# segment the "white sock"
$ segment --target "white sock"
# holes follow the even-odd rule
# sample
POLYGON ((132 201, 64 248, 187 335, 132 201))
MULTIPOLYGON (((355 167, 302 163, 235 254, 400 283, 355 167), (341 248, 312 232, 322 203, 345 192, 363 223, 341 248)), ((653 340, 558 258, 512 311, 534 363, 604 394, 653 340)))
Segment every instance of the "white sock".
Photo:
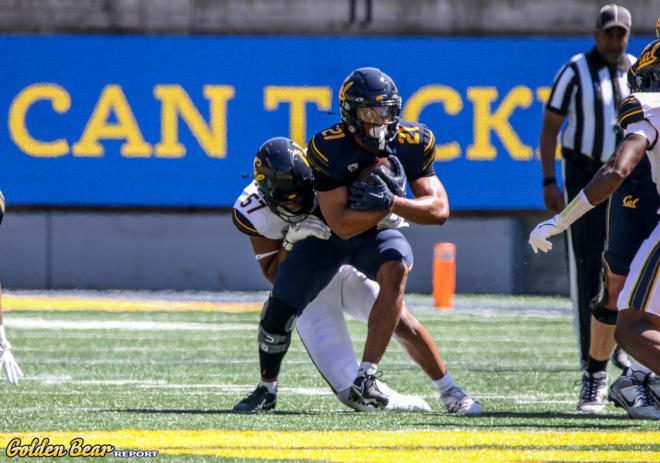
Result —
POLYGON ((268 392, 273 394, 277 394, 277 381, 268 382, 262 381, 260 381, 258 385, 259 386, 265 386, 268 390, 268 392))
POLYGON ((437 380, 432 380, 432 382, 436 388, 439 392, 441 396, 444 396, 448 391, 452 389, 455 385, 448 372, 443 377, 437 380))
POLYGON ((375 375, 377 371, 377 365, 376 363, 366 362, 361 362, 357 374, 357 376, 371 375, 375 375))
POLYGON ((651 370, 647 367, 636 360, 633 360, 632 364, 631 365, 628 369, 625 374, 627 376, 631 376, 633 372, 641 372, 645 375, 651 373, 651 370))

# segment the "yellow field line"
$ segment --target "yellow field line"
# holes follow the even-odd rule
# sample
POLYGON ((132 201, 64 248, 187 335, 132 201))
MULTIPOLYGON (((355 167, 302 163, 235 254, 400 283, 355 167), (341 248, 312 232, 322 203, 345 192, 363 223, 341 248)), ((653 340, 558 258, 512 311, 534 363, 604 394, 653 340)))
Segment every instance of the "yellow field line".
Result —
POLYGON ((261 311, 263 303, 247 302, 229 302, 225 303, 219 302, 151 300, 120 299, 99 297, 63 297, 4 295, 2 301, 2 308, 6 311, 16 310, 29 311, 197 311, 240 312, 261 311))
POLYGON ((298 432, 256 431, 228 431, 211 429, 207 430, 134 430, 55 432, 0 433, 0 447, 5 448, 11 439, 18 437, 25 446, 35 437, 48 438, 53 445, 67 445, 74 437, 83 437, 86 444, 110 444, 119 449, 156 450, 164 454, 208 455, 244 458, 264 461, 278 459, 303 459, 328 461, 341 463, 356 462, 372 462, 376 463, 449 461, 476 462, 542 461, 583 462, 607 461, 654 462, 660 461, 660 451, 627 449, 607 450, 593 450, 595 446, 615 445, 647 448, 651 445, 660 445, 660 432, 550 432, 546 433, 491 431, 409 431, 405 432, 379 431, 328 431, 324 432, 302 431, 298 432))

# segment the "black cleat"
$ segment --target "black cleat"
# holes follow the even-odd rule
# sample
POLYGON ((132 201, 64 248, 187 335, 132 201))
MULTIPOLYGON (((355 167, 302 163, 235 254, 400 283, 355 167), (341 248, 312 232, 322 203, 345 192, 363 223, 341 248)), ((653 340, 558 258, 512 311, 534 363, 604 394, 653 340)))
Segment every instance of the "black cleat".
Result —
POLYGON ((242 412, 258 411, 261 410, 265 411, 274 409, 276 405, 276 394, 270 393, 265 386, 258 386, 255 390, 233 407, 233 411, 242 412))
POLYGON ((380 390, 377 383, 377 379, 375 375, 366 374, 362 376, 357 377, 351 387, 349 394, 349 400, 353 401, 363 406, 372 406, 376 408, 385 408, 389 401, 389 397, 380 390))
POLYGON ((625 373, 630 366, 631 366, 631 362, 629 357, 626 352, 617 345, 612 355, 610 360, 616 367, 620 369, 625 373))

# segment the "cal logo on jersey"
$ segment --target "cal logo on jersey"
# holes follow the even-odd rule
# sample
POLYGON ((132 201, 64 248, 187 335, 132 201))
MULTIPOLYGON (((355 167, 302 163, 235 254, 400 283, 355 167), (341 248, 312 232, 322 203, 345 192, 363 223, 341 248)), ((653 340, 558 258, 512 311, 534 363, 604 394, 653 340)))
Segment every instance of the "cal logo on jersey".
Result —
POLYGON ((623 198, 622 204, 624 207, 636 209, 637 207, 637 203, 639 202, 639 198, 635 198, 634 199, 632 195, 628 195, 623 198))

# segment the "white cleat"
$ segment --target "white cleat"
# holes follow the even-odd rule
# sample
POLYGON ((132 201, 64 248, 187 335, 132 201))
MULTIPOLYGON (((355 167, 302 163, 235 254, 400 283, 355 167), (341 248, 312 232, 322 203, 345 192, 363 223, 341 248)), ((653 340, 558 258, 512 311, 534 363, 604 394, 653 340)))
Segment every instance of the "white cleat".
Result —
POLYGON ((388 403, 385 408, 377 408, 371 405, 362 404, 350 399, 344 403, 355 410, 364 412, 385 411, 425 412, 431 411, 430 405, 421 397, 414 395, 407 395, 401 394, 388 386, 382 382, 377 380, 377 385, 381 392, 389 398, 388 403))
POLYGON ((591 373, 584 371, 582 379, 582 385, 578 403, 576 410, 580 412, 600 414, 605 412, 605 397, 607 394, 607 384, 608 380, 607 373, 603 371, 591 373))
POLYGON ((637 419, 660 420, 660 411, 655 405, 652 393, 647 384, 651 375, 646 375, 640 372, 635 372, 630 376, 621 375, 610 387, 609 390, 608 399, 626 410, 631 418, 637 419))
POLYGON ((482 411, 480 404, 474 399, 465 393, 456 386, 455 386, 444 395, 441 398, 447 409, 448 413, 452 413, 461 416, 473 416, 480 415, 482 411))
POLYGON ((425 412, 430 412, 431 409, 427 402, 421 397, 416 395, 407 395, 401 394, 390 388, 385 384, 381 382, 377 382, 381 391, 389 397, 389 401, 385 409, 389 411, 402 411, 425 412))

